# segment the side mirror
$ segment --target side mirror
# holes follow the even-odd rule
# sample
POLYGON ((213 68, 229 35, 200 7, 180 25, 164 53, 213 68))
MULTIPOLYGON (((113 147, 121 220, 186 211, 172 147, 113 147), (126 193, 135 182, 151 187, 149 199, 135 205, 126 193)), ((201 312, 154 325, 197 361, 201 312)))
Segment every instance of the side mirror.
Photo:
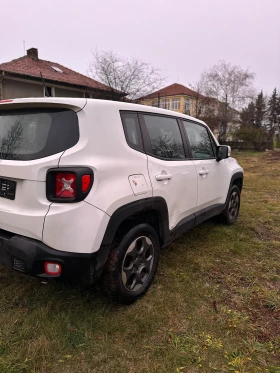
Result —
POLYGON ((225 159, 229 157, 231 153, 231 149, 230 146, 222 145, 221 145, 217 147, 217 156, 216 158, 217 162, 222 161, 220 160, 225 159))

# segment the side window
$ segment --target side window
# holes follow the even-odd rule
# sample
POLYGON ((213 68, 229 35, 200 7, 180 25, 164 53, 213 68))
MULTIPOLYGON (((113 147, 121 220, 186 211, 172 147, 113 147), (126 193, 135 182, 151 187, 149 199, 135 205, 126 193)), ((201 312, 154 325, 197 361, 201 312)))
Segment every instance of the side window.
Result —
POLYGON ((177 120, 173 118, 161 116, 151 115, 143 115, 149 136, 151 144, 151 150, 152 154, 158 157, 168 159, 185 159, 185 154, 183 145, 183 141, 181 135, 177 120))
POLYGON ((209 134, 207 130, 204 126, 191 122, 186 121, 184 120, 183 122, 189 141, 192 153, 192 157, 198 159, 202 159, 215 158, 209 134))
POLYGON ((210 133, 210 138, 212 146, 214 153, 215 158, 216 156, 216 151, 217 145, 213 138, 213 137, 210 133))
POLYGON ((121 116, 124 130, 126 139, 129 146, 136 150, 141 151, 143 151, 143 147, 142 140, 139 123, 137 113, 121 112, 121 116))

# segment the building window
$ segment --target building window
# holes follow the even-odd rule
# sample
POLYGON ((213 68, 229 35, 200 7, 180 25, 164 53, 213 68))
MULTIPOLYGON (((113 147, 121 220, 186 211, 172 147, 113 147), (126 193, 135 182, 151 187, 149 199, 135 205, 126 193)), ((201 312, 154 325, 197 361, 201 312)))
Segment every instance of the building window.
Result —
POLYGON ((170 99, 161 99, 160 102, 160 108, 166 109, 169 110, 170 108, 170 99))
POLYGON ((44 90, 44 96, 47 97, 55 97, 55 89, 54 87, 46 86, 44 90))
POLYGON ((154 107, 158 107, 159 105, 158 104, 158 100, 154 101, 152 101, 152 106, 154 107))
POLYGON ((189 112, 190 110, 190 100, 186 98, 185 97, 184 104, 184 110, 189 112))
POLYGON ((174 99, 172 99, 172 110, 179 110, 180 108, 180 99, 178 98, 174 99))

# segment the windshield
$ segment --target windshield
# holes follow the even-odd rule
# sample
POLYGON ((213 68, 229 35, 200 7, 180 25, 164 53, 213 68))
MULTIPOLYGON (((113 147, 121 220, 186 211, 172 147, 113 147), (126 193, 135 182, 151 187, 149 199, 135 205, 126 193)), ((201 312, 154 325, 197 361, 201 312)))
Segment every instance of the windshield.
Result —
POLYGON ((8 112, 4 111, 0 112, 0 159, 15 160, 33 160, 59 153, 75 145, 79 139, 79 132, 77 115, 73 110, 57 109, 41 109, 39 110, 17 110, 8 112))

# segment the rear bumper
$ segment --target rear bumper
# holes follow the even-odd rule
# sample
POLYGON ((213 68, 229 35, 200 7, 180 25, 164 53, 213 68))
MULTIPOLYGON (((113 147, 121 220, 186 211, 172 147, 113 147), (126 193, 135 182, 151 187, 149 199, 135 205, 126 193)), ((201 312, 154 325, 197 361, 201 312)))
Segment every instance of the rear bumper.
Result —
POLYGON ((38 278, 42 280, 46 280, 52 278, 62 278, 66 280, 80 280, 87 277, 88 282, 93 282, 102 270, 106 260, 105 258, 107 250, 101 250, 92 254, 83 254, 58 251, 51 248, 39 241, 11 233, 7 231, 0 230, 0 264, 7 268, 28 276, 38 278), (47 261, 60 263, 62 267, 62 271, 60 275, 51 276, 45 273, 43 264, 47 261))

